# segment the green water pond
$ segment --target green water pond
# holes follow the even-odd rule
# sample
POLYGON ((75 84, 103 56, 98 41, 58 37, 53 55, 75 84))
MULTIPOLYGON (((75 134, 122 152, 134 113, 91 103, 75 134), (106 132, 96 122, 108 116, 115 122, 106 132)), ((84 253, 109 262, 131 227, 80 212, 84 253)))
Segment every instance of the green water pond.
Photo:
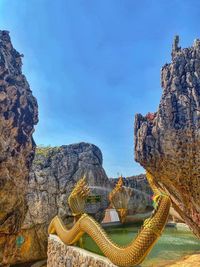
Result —
MULTIPOLYGON (((187 255, 200 252, 200 241, 187 229, 183 227, 166 227, 161 237, 156 244, 150 253, 142 264, 139 265, 142 267, 159 267, 179 259, 187 255)), ((104 228, 113 241, 119 244, 124 245, 130 242, 137 234, 141 226, 134 225, 136 226, 123 226, 114 226, 104 228)), ((84 234, 81 247, 90 251, 98 254, 103 255, 96 244, 87 234, 84 234)))

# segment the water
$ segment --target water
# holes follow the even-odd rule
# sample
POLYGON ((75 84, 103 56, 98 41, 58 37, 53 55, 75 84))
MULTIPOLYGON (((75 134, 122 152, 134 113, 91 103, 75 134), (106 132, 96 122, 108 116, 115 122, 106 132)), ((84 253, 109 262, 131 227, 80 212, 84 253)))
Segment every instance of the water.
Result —
MULTIPOLYGON (((166 227, 164 233, 153 248, 148 256, 145 260, 140 266, 143 267, 160 267, 167 263, 169 263, 172 261, 177 260, 184 256, 192 254, 200 251, 200 241, 188 230, 182 229, 178 230, 174 227, 166 227)), ((113 241, 119 244, 124 245, 132 241, 132 240, 137 234, 141 226, 117 226, 119 227, 113 226, 115 227, 106 227, 106 231, 113 241)), ((88 250, 96 253, 102 255, 101 251, 99 249, 93 240, 86 234, 83 237, 83 247, 88 250)))

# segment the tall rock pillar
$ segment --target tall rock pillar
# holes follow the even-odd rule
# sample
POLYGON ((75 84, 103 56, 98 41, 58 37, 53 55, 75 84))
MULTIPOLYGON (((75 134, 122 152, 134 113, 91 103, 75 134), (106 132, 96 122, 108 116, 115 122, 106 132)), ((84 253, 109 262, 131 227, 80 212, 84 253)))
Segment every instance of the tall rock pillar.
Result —
POLYGON ((25 199, 26 190, 27 190, 29 170, 33 159, 35 146, 32 136, 34 130, 34 126, 38 120, 38 111, 36 99, 33 96, 28 83, 25 77, 22 73, 21 66, 22 66, 21 55, 13 48, 8 31, 0 31, 0 266, 7 264, 7 260, 17 247, 18 238, 17 234, 22 224, 26 214, 27 206, 25 199), (16 235, 15 243, 10 243, 10 235, 16 235))
POLYGON ((145 116, 138 114, 135 117, 135 159, 147 170, 155 176, 157 182, 157 186, 170 194, 174 207, 196 235, 200 238, 200 40, 195 40, 193 47, 181 49, 178 36, 176 36, 173 44, 172 53, 172 62, 163 66, 161 73, 161 83, 163 92, 157 113, 150 113, 145 116))

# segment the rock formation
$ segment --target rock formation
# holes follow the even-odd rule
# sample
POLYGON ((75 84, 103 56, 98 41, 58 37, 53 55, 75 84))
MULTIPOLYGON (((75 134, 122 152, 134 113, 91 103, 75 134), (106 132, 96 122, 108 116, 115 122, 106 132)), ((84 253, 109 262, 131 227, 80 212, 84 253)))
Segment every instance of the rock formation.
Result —
POLYGON ((37 148, 29 178, 29 186, 27 195, 28 209, 27 215, 21 230, 20 235, 23 236, 24 241, 15 257, 21 262, 31 261, 41 259, 46 257, 47 249, 47 229, 50 222, 53 217, 58 214, 66 223, 70 223, 73 219, 69 208, 67 202, 68 197, 74 187, 75 184, 85 173, 87 181, 91 188, 91 195, 99 195, 99 202, 92 202, 87 204, 86 208, 87 212, 94 216, 97 220, 101 221, 104 215, 104 211, 107 207, 108 203, 107 192, 108 183, 109 181, 103 168, 102 167, 102 155, 100 150, 95 145, 84 143, 80 143, 78 144, 69 145, 58 147, 49 147, 37 148))
POLYGON ((25 217, 27 209, 25 198, 28 182, 28 177, 29 171, 34 154, 35 144, 32 137, 34 126, 38 121, 37 110, 37 102, 33 96, 28 83, 21 69, 22 63, 21 59, 22 55, 20 54, 13 48, 8 31, 0 31, 0 266, 1 266, 7 263, 7 253, 10 253, 9 249, 11 244, 11 235, 15 236, 14 245, 16 249, 16 237, 25 217))
POLYGON ((161 82, 163 90, 162 96, 157 113, 150 113, 145 116, 137 114, 135 118, 135 159, 147 170, 154 175, 158 187, 170 194, 175 209, 198 237, 200 237, 200 129, 200 40, 195 40, 193 47, 181 49, 178 36, 176 36, 174 42, 172 52, 172 63, 163 65, 161 76, 161 82))

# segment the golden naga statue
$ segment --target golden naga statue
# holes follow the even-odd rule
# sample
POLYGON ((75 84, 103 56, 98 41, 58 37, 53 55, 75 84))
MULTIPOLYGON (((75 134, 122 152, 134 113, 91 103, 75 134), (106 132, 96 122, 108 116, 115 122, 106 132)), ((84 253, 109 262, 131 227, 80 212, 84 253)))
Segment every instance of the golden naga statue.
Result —
POLYGON ((129 188, 125 188, 123 185, 123 181, 122 177, 120 177, 115 187, 111 192, 109 195, 109 200, 112 205, 116 210, 119 216, 120 222, 123 223, 125 222, 126 217, 128 208, 128 204, 130 199, 131 193, 131 189, 129 188))
MULTIPOLYGON (((156 187, 154 183, 154 179, 150 173, 147 173, 147 178, 155 194, 154 199, 156 203, 156 207, 150 218, 146 220, 136 238, 126 246, 120 246, 111 241, 109 237, 100 225, 91 217, 87 214, 84 213, 84 208, 86 199, 89 193, 89 189, 84 178, 79 181, 69 197, 68 201, 71 209, 75 217, 74 225, 69 229, 58 216, 53 218, 49 226, 48 233, 51 234, 57 234, 62 241, 67 245, 71 245, 78 241, 83 234, 86 233, 93 239, 104 254, 113 263, 119 266, 136 266, 142 262, 148 254, 162 233, 168 218, 171 202, 170 198, 166 194, 162 194, 156 187)), ((121 191, 120 189, 122 186, 119 181, 117 187, 113 191, 110 196, 111 201, 113 201, 121 191)))

